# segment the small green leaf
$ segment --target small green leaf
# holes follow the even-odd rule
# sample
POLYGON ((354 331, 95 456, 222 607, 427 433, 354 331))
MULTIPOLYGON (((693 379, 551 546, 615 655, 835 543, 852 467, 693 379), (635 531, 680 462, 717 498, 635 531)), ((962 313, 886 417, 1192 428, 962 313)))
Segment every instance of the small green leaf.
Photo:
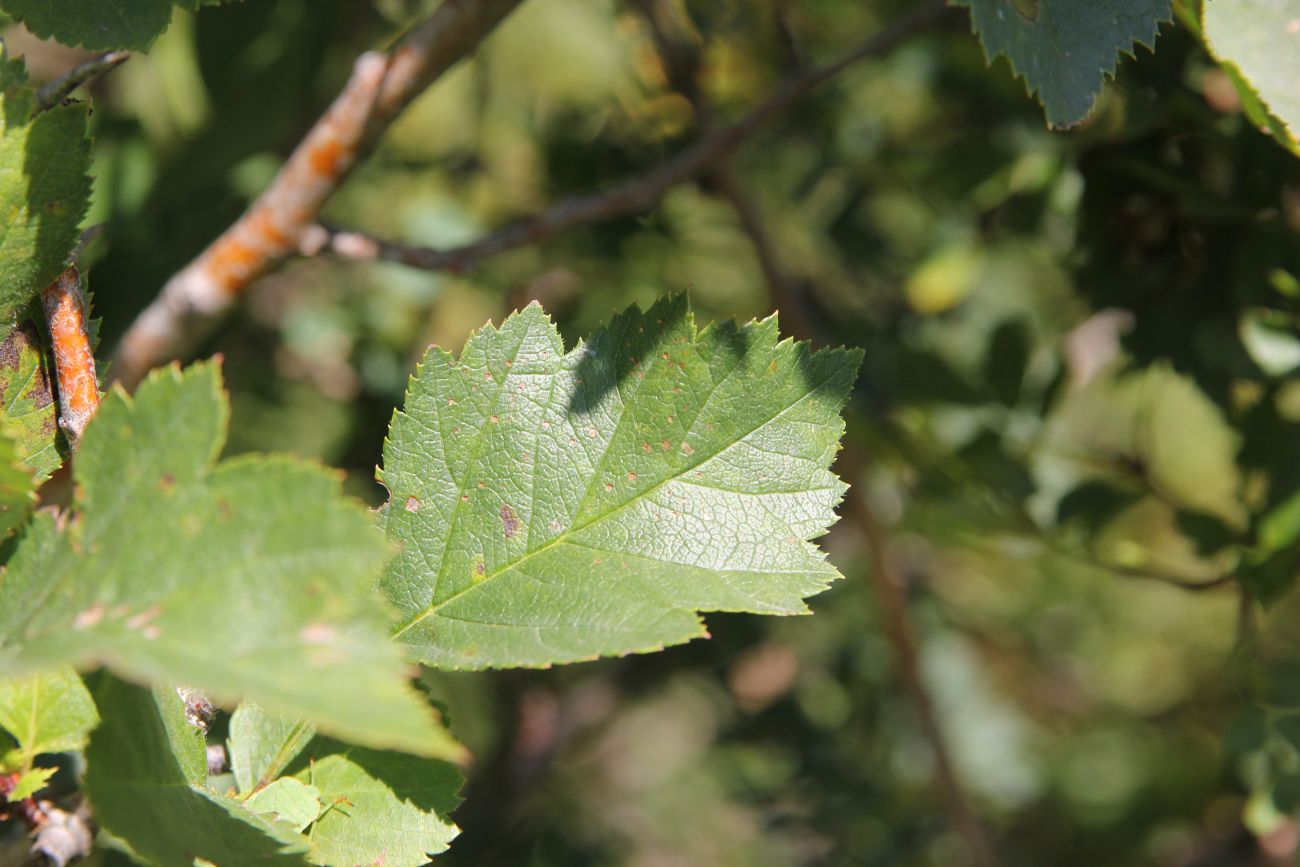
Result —
POLYGON ((1269 116, 1264 124, 1289 149, 1300 155, 1300 28, 1295 22, 1300 21, 1300 11, 1293 0, 1213 0, 1203 5, 1203 32, 1208 48, 1230 74, 1234 82, 1248 87, 1263 105, 1269 116))
POLYGON ((32 759, 40 754, 72 751, 81 749, 89 732, 98 724, 99 719, 94 702, 76 672, 68 665, 50 671, 14 678, 0 678, 0 725, 16 740, 22 751, 24 764, 29 767, 32 759))
POLYGON ((388 618, 372 588, 388 552, 364 507, 341 497, 338 478, 294 459, 247 457, 214 464, 224 439, 228 413, 216 364, 200 364, 183 373, 173 367, 151 375, 132 400, 120 390, 108 394, 82 441, 75 464, 81 513, 73 520, 40 513, 18 548, 0 585, 0 674, 66 663, 102 662, 126 676, 153 683, 182 683, 231 703, 247 696, 276 711, 313 720, 325 729, 359 742, 451 758, 464 752, 435 721, 436 715, 409 684, 399 649, 387 640, 388 618))
POLYGON ((296 832, 301 832, 319 816, 321 808, 320 791, 294 778, 290 777, 278 779, 258 791, 245 801, 246 808, 274 822, 284 823, 296 832))
POLYGON ((318 790, 323 813, 306 833, 311 843, 310 861, 323 865, 383 864, 387 867, 416 867, 427 863, 430 856, 446 850, 458 831, 454 824, 442 818, 457 807, 463 778, 453 765, 433 760, 419 760, 393 753, 353 747, 321 738, 316 740, 298 763, 297 779, 318 790))
MULTIPOLYGON (((0 125, 0 273, 0 323, 6 323, 64 268, 80 234, 80 223, 88 210, 91 182, 89 177, 90 143, 87 137, 87 108, 79 104, 60 105, 32 117, 35 99, 21 62, 9 60, 0 49, 0 125)), ((49 5, 46 0, 38 0, 33 5, 49 5)), ((76 0, 72 0, 78 6, 91 6, 76 0)))
POLYGON ((7 797, 11 801, 18 801, 33 796, 43 788, 58 769, 54 767, 34 767, 22 773, 7 797))
POLYGON ((196 783, 184 768, 202 759, 203 742, 178 731, 176 725, 185 726, 183 703, 174 690, 162 689, 152 692, 105 675, 94 695, 105 720, 92 736, 86 752, 87 770, 85 785, 98 822, 149 862, 164 867, 191 867, 197 857, 221 865, 301 865, 306 846, 300 837, 243 808, 237 801, 215 795, 196 783))
POLYGON ((1087 118, 1108 74, 1113 74, 1121 52, 1130 54, 1135 44, 1153 47, 1160 22, 1171 20, 1171 0, 1038 0, 1023 12, 1015 0, 951 0, 970 9, 973 29, 978 33, 990 62, 999 55, 1006 55, 1014 72, 1025 80, 1029 92, 1036 95, 1044 106, 1048 124, 1053 127, 1069 127, 1087 118))
POLYGON ((315 735, 315 729, 310 724, 271 714, 253 703, 242 703, 231 716, 229 747, 231 765, 239 791, 244 794, 251 792, 258 786, 278 777, 315 735))
POLYGON ((1257 530, 1258 543, 1256 550, 1261 554, 1268 555, 1300 542, 1300 490, 1276 505, 1260 518, 1257 530))
POLYGON ((537 666, 656 649, 706 634, 697 611, 740 611, 773 614, 805 613, 804 598, 825 589, 839 574, 807 540, 827 531, 845 487, 829 470, 844 425, 838 415, 853 381, 861 353, 837 348, 811 353, 806 344, 779 341, 775 317, 740 327, 726 322, 697 332, 684 296, 662 300, 647 311, 629 310, 567 355, 555 328, 537 304, 473 335, 459 360, 435 348, 427 355, 391 425, 381 477, 391 496, 380 514, 390 538, 403 545, 381 584, 403 616, 397 634, 418 660, 439 667, 537 666))
POLYGON ((30 320, 24 320, 0 342, 0 431, 14 440, 19 457, 35 474, 34 482, 38 484, 47 479, 62 464, 63 458, 60 449, 66 447, 57 423, 58 406, 55 402, 47 358, 37 330, 30 320))

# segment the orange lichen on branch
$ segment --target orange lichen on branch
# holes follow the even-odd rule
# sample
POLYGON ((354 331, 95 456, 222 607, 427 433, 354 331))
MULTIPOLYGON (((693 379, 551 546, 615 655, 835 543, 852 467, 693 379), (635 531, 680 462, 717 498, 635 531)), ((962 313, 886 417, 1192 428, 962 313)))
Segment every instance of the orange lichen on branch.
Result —
POLYGON ((87 330, 85 305, 80 286, 80 275, 75 266, 70 266, 42 292, 42 300, 55 363, 57 388, 60 409, 59 424, 75 446, 98 408, 100 400, 95 361, 91 349, 87 330))
POLYGON ((388 54, 371 52, 359 57, 346 87, 300 143, 271 184, 240 219, 164 286, 158 298, 140 314, 119 344, 112 369, 114 377, 130 388, 151 368, 189 349, 219 315, 258 277, 301 249, 324 203, 362 157, 370 151, 392 120, 439 76, 472 51, 522 0, 445 0, 428 18, 409 29, 388 54))
POLYGON ((227 307, 252 281, 295 251, 324 203, 360 157, 369 120, 387 64, 385 55, 369 52, 358 58, 347 86, 288 159, 277 178, 240 219, 229 228, 193 262, 167 282, 158 298, 137 319, 119 347, 115 375, 127 385, 133 385, 153 366, 173 352, 178 334, 190 322, 200 321, 227 307))

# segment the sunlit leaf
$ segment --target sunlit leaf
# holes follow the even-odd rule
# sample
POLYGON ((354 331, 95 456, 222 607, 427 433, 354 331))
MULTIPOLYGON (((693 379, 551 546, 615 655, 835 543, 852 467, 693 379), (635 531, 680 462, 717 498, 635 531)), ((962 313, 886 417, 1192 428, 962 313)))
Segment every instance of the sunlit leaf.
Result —
MULTIPOLYGON (((36 95, 27 84, 23 62, 9 59, 0 50, 0 125, 0 243, 0 322, 6 322, 62 270, 79 237, 80 223, 87 211, 92 184, 88 172, 90 161, 90 143, 87 137, 87 108, 79 104, 61 105, 33 116, 36 95)), ((50 5, 41 0, 36 5, 50 5)))
POLYGON ((255 814, 234 800, 211 793, 185 769, 204 761, 204 741, 186 723, 183 703, 174 690, 163 688, 152 692, 105 675, 94 695, 105 719, 92 737, 87 750, 86 787, 98 822, 151 863, 165 867, 191 867, 197 857, 221 865, 302 865, 306 844, 298 835, 255 814))
POLYGON ((359 864, 382 864, 386 867, 418 867, 428 862, 430 856, 446 850, 459 829, 444 817, 459 804, 458 792, 464 780, 453 765, 435 760, 420 760, 394 753, 352 747, 322 738, 315 740, 300 762, 296 778, 320 793, 321 816, 306 832, 312 848, 309 860, 320 865, 359 864))
POLYGON ((1260 101, 1270 116, 1265 122, 1275 136, 1294 152, 1300 153, 1300 10, 1292 0, 1211 0, 1203 5, 1203 31, 1209 49, 1239 83, 1244 83, 1260 101))
POLYGON ((832 348, 813 354, 804 343, 779 342, 775 317, 740 327, 726 322, 697 332, 684 296, 661 301, 646 312, 629 310, 567 355, 555 328, 536 304, 471 337, 459 360, 435 348, 427 355, 390 430, 381 477, 392 497, 381 514, 389 537, 403 544, 381 584, 403 616, 397 635, 422 662, 444 667, 534 666, 658 648, 706 634, 698 611, 805 612, 804 598, 822 590, 839 574, 807 540, 827 530, 845 486, 828 470, 844 426, 838 414, 854 378, 860 353, 832 348))
POLYGON ((24 764, 29 765, 34 757, 41 754, 79 750, 85 743, 86 737, 99 721, 95 705, 77 673, 70 667, 65 666, 48 671, 14 678, 0 678, 0 725, 14 738, 21 750, 24 764))
POLYGON ((87 665, 102 661, 120 673, 149 682, 184 683, 229 703, 247 696, 277 711, 310 719, 357 742, 451 757, 461 752, 408 682, 399 649, 386 639, 388 619, 371 587, 388 552, 364 508, 340 496, 338 478, 295 459, 246 457, 215 464, 225 436, 227 409, 216 364, 201 364, 181 373, 175 368, 157 371, 131 399, 119 390, 108 395, 81 442, 76 461, 79 513, 74 517, 39 514, 0 581, 0 671, 18 673, 69 662, 87 665))

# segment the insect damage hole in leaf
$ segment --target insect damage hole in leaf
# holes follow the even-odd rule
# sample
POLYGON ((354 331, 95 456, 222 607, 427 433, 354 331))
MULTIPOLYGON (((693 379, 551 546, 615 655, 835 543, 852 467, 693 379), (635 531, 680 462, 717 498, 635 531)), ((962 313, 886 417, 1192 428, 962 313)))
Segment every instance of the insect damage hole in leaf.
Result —
POLYGON ((568 354, 555 327, 537 304, 473 335, 459 358, 432 348, 410 383, 404 410, 394 415, 379 476, 391 495, 380 515, 388 537, 402 546, 380 583, 403 617, 396 635, 420 662, 445 668, 536 666, 660 648, 705 634, 699 611, 805 612, 804 599, 828 586, 839 574, 808 540, 828 529, 845 487, 829 470, 843 427, 839 415, 862 355, 856 350, 809 351, 808 345, 779 340, 775 317, 741 326, 723 322, 697 332, 686 298, 664 299, 645 312, 631 308, 568 354))

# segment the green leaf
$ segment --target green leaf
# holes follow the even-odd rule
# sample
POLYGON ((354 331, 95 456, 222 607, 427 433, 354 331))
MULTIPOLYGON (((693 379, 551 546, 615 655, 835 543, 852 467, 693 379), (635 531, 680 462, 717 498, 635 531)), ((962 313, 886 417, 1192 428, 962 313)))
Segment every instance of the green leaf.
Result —
POLYGON ((7 537, 25 520, 35 501, 35 485, 31 469, 21 462, 16 443, 0 429, 0 539, 7 537))
POLYGON ((7 799, 11 801, 18 801, 32 796, 45 787, 49 780, 57 771, 57 767, 36 767, 23 772, 7 795, 7 799))
POLYGON ((240 704, 232 716, 229 724, 230 738, 228 743, 232 769, 240 792, 246 794, 278 777, 315 735, 314 727, 306 723, 271 714, 253 703, 240 704))
POLYGON ((358 748, 321 738, 313 741, 295 777, 320 792, 321 816, 306 832, 311 844, 310 861, 324 865, 382 864, 386 867, 416 867, 427 863, 430 856, 446 850, 458 831, 455 825, 441 818, 457 807, 463 778, 453 765, 433 760, 419 760, 398 754, 358 748))
POLYGON ((861 353, 834 348, 813 354, 805 344, 779 343, 776 318, 746 325, 718 324, 697 333, 685 299, 664 299, 646 312, 629 310, 568 355, 547 315, 536 304, 471 337, 459 360, 436 348, 428 353, 390 427, 381 477, 391 496, 380 515, 389 537, 403 544, 381 584, 404 618, 397 634, 418 660, 438 667, 541 666, 611 654, 648 651, 706 634, 698 611, 741 611, 774 614, 806 613, 804 598, 825 589, 839 574, 807 540, 827 530, 845 487, 828 469, 844 427, 838 415, 853 381, 861 353))
POLYGON ((1263 105, 1268 115, 1263 122, 1278 139, 1296 154, 1300 153, 1300 28, 1294 24, 1300 17, 1294 0, 1214 0, 1204 4, 1202 23, 1205 40, 1210 51, 1226 69, 1237 84, 1246 86, 1263 105))
POLYGON ((294 778, 282 778, 274 781, 254 794, 245 801, 246 808, 275 822, 284 823, 299 833, 318 818, 321 810, 320 791, 294 778))
POLYGON ((0 0, 0 8, 23 23, 37 36, 93 51, 116 49, 146 49, 155 38, 165 30, 171 18, 172 0, 27 0, 0 0))
POLYGON ((1018 402, 1031 350, 1031 333, 1025 321, 1019 318, 1002 322, 993 333, 984 364, 984 377, 1001 403, 1007 406, 1013 406, 1018 402))
POLYGON ((14 439, 19 458, 35 473, 34 483, 38 484, 49 478, 64 460, 60 450, 66 447, 57 423, 58 406, 55 402, 47 360, 37 329, 30 321, 24 320, 0 342, 0 432, 14 439))
POLYGON ((0 724, 17 742, 21 748, 24 765, 30 767, 32 759, 41 754, 80 750, 84 745, 88 734, 99 722, 95 704, 75 670, 67 665, 50 671, 21 677, 0 679, 0 724))
POLYGON ((94 695, 105 720, 92 736, 86 752, 87 766, 85 785, 99 823, 149 862, 164 867, 191 867, 197 857, 222 865, 301 865, 306 847, 300 837, 245 809, 240 803, 211 793, 195 782, 187 769, 203 758, 203 740, 185 732, 184 705, 174 689, 162 689, 152 692, 105 675, 94 695))
POLYGON ((1103 86, 1105 75, 1114 73, 1120 52, 1131 53, 1135 43, 1153 47, 1160 22, 1171 20, 1171 0, 1036 0, 1030 3, 1019 3, 1014 0, 951 0, 970 9, 973 29, 978 33, 989 61, 1004 54, 1017 75, 1024 78, 1029 92, 1037 96, 1043 105, 1049 126, 1065 128, 1085 120, 1103 86))
MULTIPOLYGON (((21 62, 8 59, 0 50, 0 124, 0 215, 0 323, 6 323, 63 269, 80 235, 80 222, 87 212, 91 187, 89 175, 90 143, 87 137, 87 108, 79 104, 61 105, 32 117, 35 99, 21 62)), ((47 0, 37 0, 36 5, 47 5, 47 0)), ((74 0, 77 6, 93 6, 74 0)))
POLYGON ((183 683, 229 703, 246 696, 277 712, 307 718, 348 740, 453 758, 463 751, 435 721, 436 715, 409 684, 399 649, 386 639, 389 621, 372 587, 388 551, 364 507, 341 496, 339 478, 292 458, 246 457, 214 464, 224 439, 228 413, 216 364, 199 364, 182 373, 175 367, 155 372, 132 399, 119 389, 108 395, 82 441, 75 464, 81 510, 74 520, 38 514, 0 581, 0 674, 60 664, 103 662, 125 676, 148 682, 183 683))

